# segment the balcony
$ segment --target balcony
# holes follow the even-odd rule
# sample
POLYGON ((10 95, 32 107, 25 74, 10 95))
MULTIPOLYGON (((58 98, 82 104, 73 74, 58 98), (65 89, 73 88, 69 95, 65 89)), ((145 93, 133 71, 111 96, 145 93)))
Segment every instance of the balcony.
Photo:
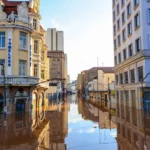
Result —
MULTIPOLYGON (((39 78, 30 76, 6 76, 6 80, 5 84, 8 85, 24 85, 28 86, 34 84, 38 84, 39 82, 39 78)), ((4 77, 2 76, 0 76, 0 85, 3 85, 4 83, 4 77)))

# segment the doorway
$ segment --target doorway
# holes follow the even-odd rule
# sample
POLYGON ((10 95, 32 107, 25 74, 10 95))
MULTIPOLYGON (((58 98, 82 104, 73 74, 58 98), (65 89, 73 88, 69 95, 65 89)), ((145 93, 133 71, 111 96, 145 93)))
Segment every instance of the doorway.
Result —
POLYGON ((3 113, 4 103, 4 99, 1 93, 0 96, 0 114, 3 113))
POLYGON ((26 112, 25 111, 25 100, 19 99, 18 99, 16 103, 16 113, 19 114, 26 112))

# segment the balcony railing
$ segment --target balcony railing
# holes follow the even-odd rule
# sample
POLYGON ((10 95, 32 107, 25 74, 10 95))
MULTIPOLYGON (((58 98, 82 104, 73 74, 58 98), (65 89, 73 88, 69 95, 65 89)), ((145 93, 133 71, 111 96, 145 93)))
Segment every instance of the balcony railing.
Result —
MULTIPOLYGON (((8 85, 8 84, 17 85, 29 85, 38 84, 39 82, 39 78, 30 76, 6 76, 5 84, 8 85)), ((4 76, 0 76, 0 85, 3 85, 4 83, 4 76)))

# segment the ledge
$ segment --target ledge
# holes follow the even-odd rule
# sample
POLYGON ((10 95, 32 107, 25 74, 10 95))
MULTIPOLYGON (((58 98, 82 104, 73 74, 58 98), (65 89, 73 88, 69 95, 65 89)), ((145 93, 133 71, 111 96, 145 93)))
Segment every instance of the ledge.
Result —
MULTIPOLYGON (((6 83, 4 84, 9 85, 30 85, 39 83, 39 78, 31 76, 6 76, 6 83)), ((3 87, 4 83, 4 76, 0 76, 0 85, 2 85, 3 87)))

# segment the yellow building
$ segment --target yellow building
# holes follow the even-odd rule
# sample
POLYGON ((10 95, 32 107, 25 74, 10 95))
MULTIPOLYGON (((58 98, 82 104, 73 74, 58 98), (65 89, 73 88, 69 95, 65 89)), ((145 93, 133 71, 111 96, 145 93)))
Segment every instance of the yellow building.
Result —
POLYGON ((0 5, 1 5, 0 10, 0 71, 0 112, 7 112, 7 114, 26 112, 31 111, 31 108, 36 109, 42 111, 45 103, 46 105, 45 98, 45 91, 48 87, 45 83, 41 84, 39 83, 49 78, 47 73, 49 73, 47 69, 49 65, 47 59, 47 47, 45 43, 45 31, 40 25, 40 21, 41 17, 39 13, 39 0, 29 1, 30 2, 9 1, 3 0, 0 5), (5 70, 5 75, 3 71, 3 70, 5 70))

